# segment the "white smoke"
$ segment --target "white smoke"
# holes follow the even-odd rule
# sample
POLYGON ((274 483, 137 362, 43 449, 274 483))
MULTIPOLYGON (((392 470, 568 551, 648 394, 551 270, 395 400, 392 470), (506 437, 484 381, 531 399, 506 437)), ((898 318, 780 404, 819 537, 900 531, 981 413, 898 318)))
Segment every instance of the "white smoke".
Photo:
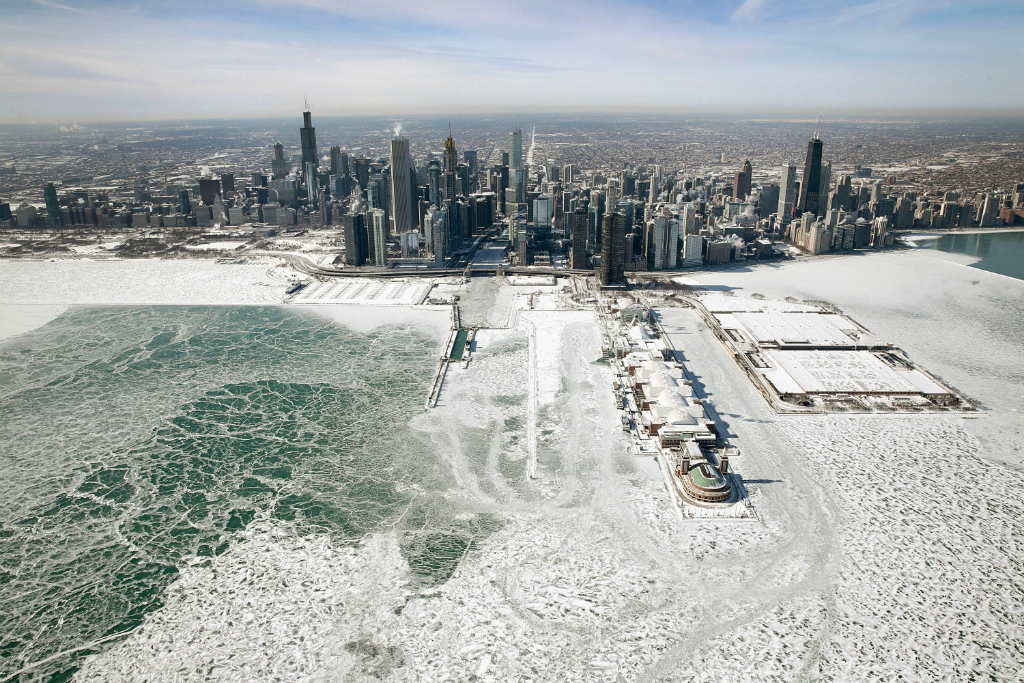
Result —
POLYGON ((362 196, 361 190, 357 183, 353 188, 349 198, 349 213, 354 214, 363 213, 366 209, 366 204, 362 196))
POLYGON ((403 129, 403 127, 401 123, 396 122, 393 126, 393 132, 395 137, 400 136, 403 129))

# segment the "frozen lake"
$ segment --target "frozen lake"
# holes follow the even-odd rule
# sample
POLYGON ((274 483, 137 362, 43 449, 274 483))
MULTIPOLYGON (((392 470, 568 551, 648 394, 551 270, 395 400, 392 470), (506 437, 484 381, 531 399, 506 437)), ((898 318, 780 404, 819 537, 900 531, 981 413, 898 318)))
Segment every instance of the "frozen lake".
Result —
POLYGON ((512 287, 493 277, 439 285, 436 294, 459 294, 463 325, 480 326, 468 365, 451 364, 436 409, 422 407, 447 331, 447 312, 405 307, 236 305, 284 293, 269 267, 134 262, 124 269, 132 286, 114 290, 119 264, 1 264, 0 289, 37 304, 12 313, 19 325, 0 346, 0 452, 10 493, 0 498, 0 678, 33 664, 33 672, 85 681, 566 681, 1015 680, 1024 665, 1024 550, 1023 319, 1024 282, 968 267, 969 257, 920 249, 696 273, 692 277, 723 295, 827 300, 983 405, 978 414, 777 416, 692 309, 663 308, 661 321, 733 446, 758 516, 756 523, 681 522, 674 513, 656 463, 630 455, 615 406, 594 311, 558 308, 561 286, 530 283, 512 287), (181 303, 178 297, 231 303, 220 306, 140 306, 146 299, 181 303), (79 307, 83 301, 133 304, 79 307))
POLYGON ((1008 231, 1006 232, 982 232, 944 235, 935 239, 921 240, 916 243, 920 246, 951 253, 955 253, 979 257, 979 261, 972 265, 977 268, 1024 280, 1024 231, 1008 231))
POLYGON ((449 488, 430 440, 409 429, 409 415, 421 410, 438 350, 438 340, 406 326, 386 326, 360 333, 295 307, 73 307, 51 323, 0 345, 0 462, 5 473, 5 493, 0 499, 0 653, 0 677, 65 651, 32 671, 37 675, 73 671, 94 641, 134 629, 165 602, 165 592, 184 568, 223 554, 250 524, 264 520, 291 539, 315 533, 341 547, 401 518, 399 547, 413 583, 426 585, 447 579, 479 529, 472 523, 456 520, 451 504, 437 505, 437 495, 449 488))

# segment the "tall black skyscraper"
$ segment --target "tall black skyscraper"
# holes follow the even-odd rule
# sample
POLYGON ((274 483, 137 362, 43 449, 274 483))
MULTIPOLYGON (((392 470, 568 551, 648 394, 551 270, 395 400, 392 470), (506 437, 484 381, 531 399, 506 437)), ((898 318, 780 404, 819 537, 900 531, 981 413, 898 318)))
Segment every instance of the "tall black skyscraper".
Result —
POLYGON ((307 110, 303 112, 303 118, 304 124, 300 131, 300 139, 302 155, 302 169, 305 169, 307 163, 312 163, 318 167, 318 160, 315 129, 311 123, 311 112, 307 110))
POLYGON ((391 140, 391 162, 392 200, 394 224, 396 234, 402 234, 412 230, 415 201, 413 190, 415 185, 412 181, 411 173, 412 169, 408 138, 397 136, 391 140))
POLYGON ((599 283, 603 286, 612 286, 624 284, 625 246, 625 215, 617 213, 608 213, 603 216, 602 225, 601 265, 598 274, 599 283))
POLYGON ((737 199, 744 200, 751 194, 752 174, 752 169, 750 161, 746 160, 740 170, 736 172, 734 182, 733 197, 737 199))
POLYGON ((566 231, 572 239, 572 245, 570 253, 570 268, 575 269, 587 269, 587 234, 588 230, 586 209, 580 207, 565 215, 566 231))
POLYGON ((346 214, 342 217, 344 246, 346 251, 345 258, 345 264, 353 266, 360 266, 365 264, 369 255, 365 217, 364 213, 346 214))
POLYGON ((53 183, 47 183, 44 189, 44 197, 47 213, 47 220, 50 227, 58 227, 63 225, 63 218, 58 201, 56 190, 53 183))
POLYGON ((803 175, 800 185, 800 192, 797 207, 797 216, 807 212, 819 214, 821 207, 819 191, 821 182, 822 143, 816 131, 814 138, 808 142, 808 146, 803 175))
POLYGON ((457 169, 457 157, 456 148, 449 125, 449 135, 445 142, 444 170, 445 176, 445 200, 450 203, 454 203, 458 193, 456 185, 457 169))

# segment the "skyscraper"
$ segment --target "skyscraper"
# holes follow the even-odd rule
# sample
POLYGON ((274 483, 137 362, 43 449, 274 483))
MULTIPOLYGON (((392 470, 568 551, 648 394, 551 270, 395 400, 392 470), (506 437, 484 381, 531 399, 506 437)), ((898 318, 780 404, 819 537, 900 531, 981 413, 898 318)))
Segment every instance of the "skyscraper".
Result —
POLYGON ((353 266, 360 266, 365 264, 368 255, 367 248, 365 217, 361 212, 342 216, 344 244, 346 252, 345 257, 345 264, 353 266))
POLYGON ((307 110, 303 112, 303 120, 304 124, 300 131, 300 139, 302 155, 302 168, 306 169, 306 164, 311 163, 318 167, 318 159, 315 129, 311 123, 311 112, 307 110))
POLYGON ((510 183, 510 170, 508 165, 503 165, 498 168, 497 178, 498 182, 497 193, 497 197, 499 205, 498 210, 505 215, 509 214, 507 203, 507 193, 510 183))
POLYGON ((308 204, 310 211, 317 211, 319 208, 319 195, 318 178, 316 165, 308 161, 305 165, 305 181, 307 192, 308 204))
POLYGON ((449 135, 445 142, 444 165, 445 178, 444 182, 445 190, 445 200, 450 204, 454 203, 458 193, 456 180, 457 178, 457 156, 456 147, 451 132, 450 123, 449 126, 449 135))
POLYGON ((550 229, 551 225, 552 209, 553 202, 551 195, 540 195, 533 203, 534 208, 533 217, 536 229, 550 229))
POLYGON ((369 209, 379 209, 383 211, 387 220, 390 220, 390 213, 388 209, 387 182, 382 176, 375 175, 369 181, 367 187, 367 204, 369 209))
POLYGON ((466 150, 463 154, 464 161, 468 167, 468 171, 470 180, 470 186, 469 191, 474 192, 478 190, 478 179, 479 171, 477 150, 466 150))
POLYGON ((369 179, 369 168, 370 160, 364 157, 358 157, 353 160, 354 171, 353 176, 355 178, 361 189, 365 190, 369 179))
POLYGON ((272 179, 280 179, 285 178, 288 174, 288 164, 284 157, 283 146, 279 141, 274 146, 274 154, 272 164, 272 179))
POLYGON ((624 281, 625 251, 625 219, 620 213, 608 213, 602 219, 602 238, 601 261, 599 276, 601 286, 621 285, 624 281))
POLYGON ((750 161, 746 160, 740 170, 737 171, 734 178, 733 197, 744 201, 751 192, 752 174, 752 167, 750 161))
POLYGON ((796 201, 796 166, 793 164, 786 164, 782 168, 778 206, 778 214, 780 219, 790 219, 793 215, 793 208, 796 201))
POLYGON ((526 170, 522 168, 511 170, 510 187, 515 191, 515 202, 521 203, 526 201, 526 170))
POLYGON ((47 220, 50 227, 57 227, 63 225, 63 218, 58 201, 55 185, 51 182, 46 184, 44 188, 44 197, 47 213, 47 220))
POLYGON ((570 254, 570 268, 575 269, 587 269, 587 220, 586 209, 580 207, 575 209, 572 213, 566 214, 567 232, 573 241, 570 254))
POLYGON ((409 147, 407 138, 401 137, 396 137, 391 140, 391 172, 393 209, 395 228, 395 232, 399 234, 411 231, 413 227, 412 214, 412 189, 410 179, 410 170, 409 147))
POLYGON ((374 250, 373 256, 375 264, 379 267, 385 267, 387 264, 387 248, 388 234, 387 217, 383 210, 379 209, 374 209, 369 212, 371 218, 374 250))
POLYGON ((199 180, 200 192, 200 196, 203 203, 209 207, 213 204, 216 196, 220 195, 221 191, 221 185, 219 179, 207 178, 202 178, 199 180))
POLYGON ((522 129, 518 128, 509 133, 509 161, 510 169, 514 171, 522 169, 522 129))
POLYGON ((682 218, 683 223, 682 228, 682 233, 681 237, 684 238, 689 235, 697 234, 696 223, 696 208, 692 203, 688 203, 683 207, 682 218))
POLYGON ((776 184, 772 183, 762 185, 760 191, 759 205, 760 207, 760 217, 767 218, 770 214, 775 213, 779 202, 780 192, 780 187, 776 184))
POLYGON ((428 193, 428 199, 430 203, 435 206, 440 206, 444 191, 442 187, 441 178, 441 170, 437 160, 432 158, 427 167, 428 193))
POLYGON ((837 184, 835 191, 831 194, 829 208, 836 210, 846 210, 848 206, 850 194, 852 187, 852 180, 850 175, 843 175, 837 184))
POLYGON ((822 164, 822 143, 816 131, 815 137, 808 142, 804 171, 801 181, 799 198, 796 207, 799 214, 810 213, 817 215, 821 207, 820 196, 822 164))
POLYGON ((649 184, 650 182, 648 202, 653 205, 659 198, 663 183, 663 168, 659 165, 654 165, 650 167, 650 173, 649 184))
POLYGON ((425 219, 425 230, 429 236, 429 247, 433 253, 435 264, 440 265, 444 264, 450 247, 448 240, 449 229, 448 225, 449 219, 447 207, 440 210, 431 207, 425 219))
POLYGON ((620 197, 619 180, 612 178, 607 181, 605 192, 605 205, 609 213, 613 211, 620 197))

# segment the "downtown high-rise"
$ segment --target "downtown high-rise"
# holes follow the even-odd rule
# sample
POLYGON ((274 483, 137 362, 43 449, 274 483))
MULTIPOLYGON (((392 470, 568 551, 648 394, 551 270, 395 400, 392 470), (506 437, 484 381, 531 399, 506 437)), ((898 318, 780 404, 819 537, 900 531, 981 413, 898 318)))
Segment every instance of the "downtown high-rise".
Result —
POLYGON ((408 138, 402 137, 396 137, 391 140, 391 161, 392 205, 394 218, 395 234, 401 234, 413 230, 411 170, 408 138))
POLYGON ((509 164, 510 170, 522 170, 522 130, 518 127, 509 133, 509 164))
POLYGON ((792 217, 793 211, 797 197, 796 194, 796 180, 797 170, 795 164, 786 164, 782 168, 777 212, 780 220, 787 220, 792 217))
POLYGON ((799 197, 796 207, 798 214, 808 213, 819 214, 821 206, 820 197, 822 166, 822 142, 817 134, 808 143, 803 175, 801 181, 799 197))
POLYGON ((318 166, 318 160, 315 128, 311 125, 311 112, 307 110, 303 112, 303 126, 300 130, 300 138, 302 157, 302 168, 305 169, 307 164, 311 163, 315 166, 318 166))

